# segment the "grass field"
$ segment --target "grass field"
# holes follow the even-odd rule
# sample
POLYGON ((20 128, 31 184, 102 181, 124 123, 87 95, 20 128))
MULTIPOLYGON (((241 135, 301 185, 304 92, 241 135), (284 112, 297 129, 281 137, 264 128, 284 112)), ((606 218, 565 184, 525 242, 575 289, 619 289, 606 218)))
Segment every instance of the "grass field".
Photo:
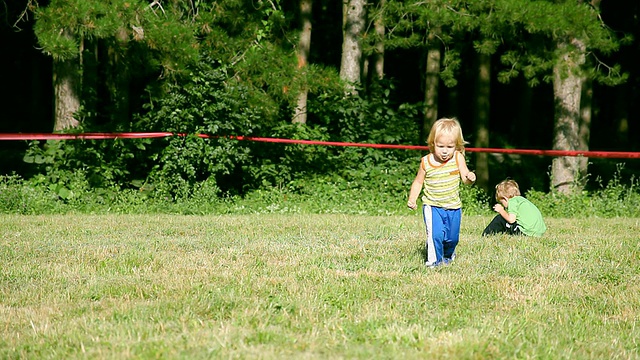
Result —
POLYGON ((640 262, 639 219, 547 219, 548 233, 542 238, 478 236, 490 218, 465 216, 457 260, 451 265, 431 270, 423 265, 423 227, 419 215, 383 217, 328 215, 180 216, 26 216, 0 215, 0 359, 216 359, 220 358, 311 359, 640 359, 640 262))

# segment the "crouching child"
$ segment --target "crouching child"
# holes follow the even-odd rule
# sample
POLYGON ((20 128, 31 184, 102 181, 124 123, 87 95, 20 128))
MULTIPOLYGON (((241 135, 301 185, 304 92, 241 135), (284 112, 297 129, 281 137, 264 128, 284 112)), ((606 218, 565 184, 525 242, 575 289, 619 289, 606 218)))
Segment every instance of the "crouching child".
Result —
POLYGON ((533 203, 521 196, 519 187, 516 181, 508 179, 501 182, 496 186, 496 199, 498 203, 494 205, 493 209, 498 213, 490 223, 483 231, 482 236, 505 233, 512 235, 523 235, 539 237, 545 233, 546 227, 541 212, 533 203))

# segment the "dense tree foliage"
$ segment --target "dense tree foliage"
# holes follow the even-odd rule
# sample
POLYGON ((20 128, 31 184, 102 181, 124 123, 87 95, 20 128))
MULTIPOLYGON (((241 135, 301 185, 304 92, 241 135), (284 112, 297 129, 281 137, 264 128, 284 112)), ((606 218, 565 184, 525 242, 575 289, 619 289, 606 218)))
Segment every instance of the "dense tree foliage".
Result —
MULTIPOLYGON (((60 64, 72 65, 69 74, 78 76, 77 109, 73 114, 77 131, 168 131, 216 136, 208 141, 195 136, 143 141, 33 143, 24 159, 33 166, 24 167, 21 157, 4 157, 3 172, 19 170, 25 175, 47 173, 51 181, 64 183, 65 177, 81 169, 91 180, 92 186, 150 189, 163 196, 186 197, 206 181, 220 194, 242 193, 265 186, 295 186, 304 179, 317 178, 359 181, 384 168, 405 167, 418 153, 386 153, 376 150, 242 143, 226 138, 232 134, 365 142, 424 144, 424 136, 434 117, 455 116, 461 119, 466 136, 474 146, 551 148, 559 143, 551 135, 561 120, 556 104, 562 101, 562 92, 554 92, 552 86, 577 73, 582 88, 592 83, 591 136, 584 145, 593 149, 636 150, 640 119, 637 59, 640 6, 632 1, 620 3, 603 2, 496 0, 354 1, 351 9, 333 1, 270 0, 260 1, 25 0, 6 4, 2 35, 10 46, 3 53, 28 60, 20 71, 29 71, 32 96, 46 106, 65 100, 47 90, 63 75, 60 64), (576 48, 584 59, 571 68, 563 68, 559 60, 576 48), (377 62, 376 76, 362 79, 369 59, 377 62), (292 124, 292 116, 299 113, 304 96, 306 121, 292 124), (350 59, 348 77, 345 70, 345 58, 350 59), (312 35, 300 30, 313 25, 312 35)), ((519 178, 525 187, 548 190, 551 159, 469 155, 484 175, 483 186, 507 176, 519 178)), ((56 112, 31 110, 23 115, 7 110, 9 116, 23 121, 2 124, 3 131, 58 130, 56 112)), ((593 160, 589 172, 606 175, 611 166, 593 160)), ((5 61, 3 77, 16 79, 15 66, 5 61)), ((2 144, 14 153, 20 146, 2 144)), ((4 101, 28 105, 8 96, 4 101)), ((568 122, 579 118, 580 109, 568 122)))

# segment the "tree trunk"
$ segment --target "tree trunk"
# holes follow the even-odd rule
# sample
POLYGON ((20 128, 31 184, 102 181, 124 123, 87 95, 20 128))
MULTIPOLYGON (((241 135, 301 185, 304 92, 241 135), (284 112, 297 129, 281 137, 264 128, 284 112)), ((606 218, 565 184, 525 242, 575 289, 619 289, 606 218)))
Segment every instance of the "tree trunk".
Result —
POLYGON ((384 79, 384 53, 385 49, 383 40, 386 32, 384 24, 384 12, 385 0, 378 0, 378 9, 374 16, 373 22, 376 38, 374 46, 374 53, 368 57, 365 58, 363 64, 363 71, 362 78, 366 80, 367 85, 374 81, 373 77, 378 80, 384 79))
MULTIPOLYGON (((593 87, 593 81, 585 77, 583 81, 583 85, 581 93, 580 107, 580 121, 578 130, 579 134, 578 141, 578 149, 587 151, 589 150, 590 134, 590 130, 592 121, 593 87)), ((577 159, 578 165, 578 173, 579 179, 583 179, 582 184, 586 182, 588 174, 588 169, 589 159, 584 157, 580 157, 577 159)), ((601 0, 590 0, 588 3, 599 11, 601 0)))
POLYGON ((378 80, 383 79, 384 75, 384 55, 385 49, 383 40, 385 36, 384 11, 385 4, 386 0, 379 0, 379 7, 381 11, 379 15, 374 22, 375 31, 378 39, 375 44, 375 52, 373 58, 373 66, 375 75, 378 80))
POLYGON ((294 110, 294 114, 292 119, 292 123, 306 124, 307 120, 307 108, 308 90, 304 87, 300 92, 300 93, 297 97, 296 106, 294 110))
POLYGON ((441 50, 434 33, 430 33, 428 37, 427 58, 426 64, 425 81, 424 114, 421 138, 425 141, 433 124, 434 124, 438 116, 438 107, 439 91, 438 93, 441 55, 441 50))
MULTIPOLYGON (((297 51, 298 67, 298 71, 303 72, 307 65, 309 56, 311 39, 312 25, 312 0, 300 0, 300 16, 302 25, 300 35, 297 51)), ((292 122, 297 123, 306 124, 307 120, 307 108, 308 88, 303 86, 298 96, 292 122)))
MULTIPOLYGON (((553 69, 553 80, 555 111, 553 146, 554 150, 579 150, 581 142, 580 138, 581 94, 585 79, 581 72, 581 67, 585 62, 585 45, 583 41, 574 38, 567 42, 559 42, 558 45, 561 55, 553 69)), ((577 157, 558 157, 553 159, 552 164, 551 184, 554 189, 566 195, 582 189, 579 180, 579 162, 577 157)))
MULTIPOLYGON (((585 80, 582 91, 581 98, 581 113, 579 126, 578 149, 586 151, 589 150, 590 132, 592 117, 592 109, 593 89, 591 80, 585 80)), ((589 159, 586 157, 578 157, 578 174, 580 179, 586 180, 588 173, 588 167, 589 159)))
MULTIPOLYGON (((490 55, 482 54, 478 54, 478 75, 476 85, 476 111, 474 112, 475 134, 475 139, 474 143, 475 147, 486 148, 489 146, 489 128, 490 106, 491 59, 490 55)), ((476 183, 478 187, 488 192, 489 188, 489 175, 488 153, 475 153, 475 170, 477 177, 476 183)))
POLYGON ((365 10, 366 0, 346 0, 343 6, 343 41, 340 74, 340 78, 347 82, 347 89, 349 93, 358 93, 355 89, 357 84, 359 84, 361 79, 361 72, 362 50, 360 40, 365 27, 365 10))
POLYGON ((100 112, 99 107, 99 99, 101 84, 99 80, 99 53, 98 40, 94 38, 93 40, 84 39, 84 44, 82 54, 82 69, 83 73, 82 78, 82 92, 83 106, 87 114, 91 115, 93 121, 95 122, 100 112))
POLYGON ((75 116, 80 107, 79 91, 81 82, 80 77, 80 70, 77 61, 71 60, 53 60, 54 109, 54 131, 58 132, 63 130, 77 127, 79 123, 75 116))
POLYGON ((105 80, 111 99, 111 122, 124 123, 129 122, 130 116, 130 85, 131 75, 127 61, 128 52, 127 51, 127 35, 125 29, 120 29, 116 36, 116 41, 108 45, 106 54, 109 66, 108 71, 109 75, 105 80))

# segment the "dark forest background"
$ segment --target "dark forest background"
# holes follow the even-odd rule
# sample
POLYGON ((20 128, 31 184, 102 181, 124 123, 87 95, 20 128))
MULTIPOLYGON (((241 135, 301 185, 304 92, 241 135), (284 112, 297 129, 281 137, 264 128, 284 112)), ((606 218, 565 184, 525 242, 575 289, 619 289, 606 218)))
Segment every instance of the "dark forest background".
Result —
MULTIPOLYGON (((24 9, 24 1, 4 2, 0 27, 0 81, 5 86, 0 100, 0 132, 7 133, 29 132, 52 132, 54 124, 54 97, 52 83, 52 58, 41 50, 33 30, 34 16, 23 16, 21 20, 17 20, 24 9)), ((602 20, 616 33, 633 35, 633 42, 622 45, 617 52, 600 56, 604 64, 619 64, 629 78, 622 84, 611 86, 593 83, 593 114, 589 150, 616 151, 640 151, 640 3, 636 0, 619 1, 603 0, 600 5, 602 20)), ((491 84, 490 147, 534 149, 551 149, 554 117, 552 84, 544 82, 532 88, 521 76, 506 85, 493 78, 491 84), (528 91, 532 96, 521 96, 528 91)), ((390 100, 396 104, 420 104, 424 99, 424 78, 416 75, 424 72, 425 54, 423 49, 392 49, 385 52, 385 82, 393 84, 390 100)), ((309 63, 328 68, 339 69, 342 43, 342 3, 334 1, 315 1, 312 40, 309 63)), ((438 117, 456 117, 461 121, 466 138, 473 145, 473 107, 470 102, 475 84, 476 67, 472 47, 467 47, 461 54, 462 65, 458 74, 458 85, 451 87, 440 84, 438 117)), ((547 190, 550 158, 534 156, 510 156, 492 155, 491 182, 508 176, 517 178, 525 188, 547 190)), ((40 170, 22 160, 30 144, 18 141, 0 141, 0 174, 15 173, 27 177, 40 170)), ((622 176, 638 175, 640 160, 590 159, 589 173, 592 186, 596 178, 608 180, 623 162, 622 176)), ((157 79, 159 72, 151 72, 140 77, 132 76, 130 83, 131 98, 129 115, 144 113, 146 86, 157 79)), ((252 136, 274 136, 273 132, 254 130, 252 136)), ((283 10, 295 11, 295 2, 283 2, 283 10)), ((494 56, 492 65, 496 74, 501 66, 498 58, 494 56)), ((405 137, 415 139, 414 144, 424 145, 417 135, 405 137)), ((416 123, 422 116, 416 113, 416 123)), ((310 124, 315 123, 311 113, 310 124)), ((472 161, 474 154, 468 155, 472 161)))

